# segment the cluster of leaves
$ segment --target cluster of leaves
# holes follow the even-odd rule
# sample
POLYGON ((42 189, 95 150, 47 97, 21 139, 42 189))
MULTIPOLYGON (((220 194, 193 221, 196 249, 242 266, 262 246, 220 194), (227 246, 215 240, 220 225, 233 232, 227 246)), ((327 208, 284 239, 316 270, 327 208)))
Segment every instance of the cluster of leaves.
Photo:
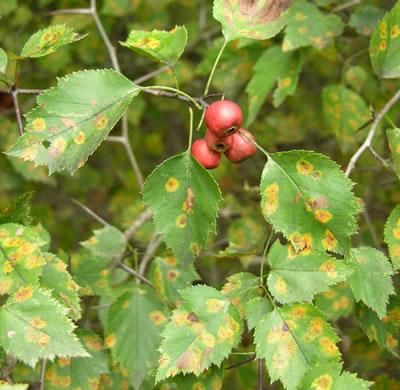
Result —
MULTIPOLYGON (((400 1, 389 10, 377 2, 342 4, 336 0, 301 1, 241 0, 185 3, 161 0, 153 2, 105 0, 100 11, 93 6, 77 15, 56 14, 50 26, 33 14, 56 9, 52 0, 17 7, 17 1, 0 2, 0 16, 10 24, 10 30, 0 26, 0 76, 15 102, 3 110, 20 115, 15 103, 22 94, 19 85, 46 88, 34 102, 21 98, 26 122, 20 137, 16 121, 1 118, 1 170, 0 259, 0 378, 21 389, 38 382, 46 388, 179 388, 253 388, 256 364, 240 365, 224 370, 241 353, 265 361, 265 375, 276 389, 346 389, 391 388, 400 384, 397 370, 400 329, 400 295, 397 272, 400 268, 400 241, 399 168, 400 135, 395 116, 387 118, 391 128, 368 146, 374 157, 363 155, 356 167, 350 165, 345 174, 333 160, 346 165, 359 148, 372 111, 381 109, 399 87, 400 1), (201 120, 211 80, 216 91, 241 101, 249 125, 262 146, 258 157, 240 167, 222 166, 213 174, 205 170, 190 153, 195 120, 201 120), (84 207, 104 227, 97 230, 63 200, 76 195, 97 212, 105 212, 112 225, 84 207), (168 72, 157 71, 154 85, 144 86, 130 65, 133 57, 144 74, 152 60, 166 67, 168 72), (27 27, 16 40, 12 38, 28 20, 40 25, 34 33, 27 27), (107 34, 121 42, 120 66, 107 34), (38 65, 54 76, 55 83, 36 74, 38 65), (124 16, 130 34, 121 34, 119 16, 124 16), (114 71, 101 57, 107 46, 114 71), (108 135, 123 116, 122 122, 120 135, 108 135), (113 147, 125 147, 127 157, 115 150, 104 140, 115 141, 113 147), (376 347, 370 355, 365 352, 366 337, 376 347), (199 8, 209 30, 195 18, 199 8), (366 222, 359 227, 356 219, 362 211, 366 222), (222 38, 214 32, 216 24, 222 28, 222 38), (390 149, 390 161, 379 157, 390 149), (147 176, 142 189, 140 168, 147 176), (368 368, 362 361, 371 355, 368 368), (138 22, 128 21, 133 13, 138 22), (145 219, 152 213, 153 223, 145 219)), ((384 115, 376 112, 370 138, 384 115)), ((86 5, 67 0, 59 3, 66 8, 86 5)))

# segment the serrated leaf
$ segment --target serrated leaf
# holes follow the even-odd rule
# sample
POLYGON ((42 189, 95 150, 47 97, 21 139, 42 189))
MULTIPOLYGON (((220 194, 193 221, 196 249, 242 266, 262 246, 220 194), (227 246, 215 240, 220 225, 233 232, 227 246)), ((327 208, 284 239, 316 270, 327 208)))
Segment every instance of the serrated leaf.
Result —
POLYGON ((328 125, 335 135, 340 146, 343 152, 346 153, 359 141, 359 134, 355 131, 366 123, 370 118, 370 114, 367 106, 363 99, 358 94, 347 88, 341 85, 335 85, 324 88, 322 96, 323 96, 324 112, 325 118, 328 125))
POLYGON ((356 9, 351 15, 348 24, 353 28, 361 35, 367 36, 371 35, 374 30, 376 25, 380 19, 382 19, 385 14, 385 11, 372 5, 366 5, 356 9))
POLYGON ((345 371, 342 372, 342 363, 322 363, 312 366, 311 368, 303 378, 299 387, 299 390, 319 389, 339 390, 348 389, 356 389, 358 390, 369 389, 373 383, 359 378, 355 374, 345 371))
POLYGON ((285 36, 282 45, 282 49, 284 52, 307 46, 313 46, 318 49, 322 49, 327 46, 330 41, 335 37, 341 35, 344 27, 344 24, 339 16, 332 14, 325 14, 310 2, 298 2, 291 7, 288 22, 285 32, 285 36))
POLYGON ((47 165, 50 173, 66 169, 72 174, 84 164, 88 158, 93 153, 108 134, 122 115, 134 96, 138 94, 140 90, 136 85, 122 75, 112 70, 91 70, 74 73, 58 80, 57 87, 49 89, 38 96, 37 101, 38 106, 26 116, 27 122, 25 134, 18 138, 17 142, 6 153, 11 156, 19 157, 26 161, 33 161, 36 165, 47 165))
POLYGON ((0 224, 10 223, 14 223, 23 225, 27 225, 31 224, 32 220, 31 211, 31 203, 34 192, 27 192, 17 197, 5 210, 0 212, 0 224))
POLYGON ((181 297, 177 291, 187 287, 195 280, 199 280, 200 278, 193 265, 183 268, 175 257, 170 256, 165 258, 157 257, 152 261, 149 273, 149 278, 152 282, 159 296, 167 300, 170 304, 175 305, 181 301, 181 297))
POLYGON ((163 304, 154 297, 153 292, 146 286, 142 286, 120 296, 111 306, 108 312, 108 317, 105 342, 106 346, 110 347, 114 361, 120 362, 122 368, 127 370, 131 376, 132 384, 135 389, 139 389, 147 372, 156 365, 158 356, 157 349, 159 347, 161 340, 160 334, 167 321, 167 313, 163 304))
POLYGON ((10 294, 22 286, 29 284, 38 285, 38 279, 45 261, 40 248, 43 244, 42 239, 30 228, 19 224, 9 223, 0 225, 0 294, 10 294))
POLYGON ((66 357, 79 356, 83 357, 88 355, 76 337, 72 332, 74 328, 72 321, 66 316, 66 310, 60 304, 50 297, 50 291, 33 287, 29 285, 18 290, 7 300, 0 310, 0 343, 8 353, 15 355, 18 359, 33 367, 39 359, 44 358, 52 360, 55 356, 66 357))
POLYGON ((63 25, 53 25, 55 26, 50 26, 33 34, 24 45, 21 51, 20 56, 15 58, 16 59, 21 60, 27 58, 35 58, 44 56, 53 53, 60 47, 80 40, 87 36, 87 34, 82 35, 77 33, 63 25))
POLYGON ((248 118, 246 124, 247 126, 255 120, 258 113, 265 101, 268 94, 272 89, 277 81, 278 85, 274 93, 274 106, 276 107, 280 105, 286 96, 291 95, 295 92, 301 67, 301 58, 299 52, 295 52, 283 53, 280 46, 272 46, 263 53, 257 61, 253 68, 254 74, 246 88, 249 98, 248 102, 249 106, 248 118))
POLYGON ((384 239, 389 248, 389 253, 393 266, 394 270, 400 270, 400 203, 392 211, 386 222, 384 230, 384 239))
POLYGON ((122 254, 124 252, 126 244, 126 238, 123 233, 116 228, 112 226, 108 226, 98 230, 94 230, 94 235, 89 240, 81 242, 82 246, 90 250, 93 254, 111 259, 122 254))
POLYGON ((270 267, 270 271, 267 281, 268 287, 275 299, 284 304, 285 303, 306 301, 311 302, 315 294, 319 292, 324 292, 328 290, 330 286, 346 279, 349 274, 353 271, 341 261, 333 258, 329 256, 324 252, 316 250, 306 250, 296 253, 292 245, 283 245, 277 240, 271 248, 268 257, 270 267))
POLYGON ((269 300, 265 297, 255 297, 250 299, 245 303, 246 317, 247 323, 249 330, 253 329, 261 322, 265 315, 273 311, 273 306, 269 300))
POLYGON ((208 369, 206 370, 198 377, 193 374, 185 375, 177 375, 172 381, 176 384, 176 388, 181 390, 188 389, 214 390, 218 390, 222 389, 223 380, 224 376, 224 371, 223 367, 218 367, 213 365, 208 369))
POLYGON ((61 388, 65 388, 87 390, 93 390, 99 383, 101 374, 109 373, 108 364, 108 358, 103 348, 103 341, 96 333, 82 329, 77 329, 76 334, 90 356, 88 357, 72 357, 57 358, 53 363, 46 365, 45 382, 45 388, 51 390, 58 390, 61 388))
POLYGON ((68 310, 68 314, 72 319, 77 320, 80 318, 81 314, 80 299, 78 293, 79 287, 72 278, 67 269, 67 264, 65 263, 55 255, 48 253, 45 255, 46 263, 43 267, 42 273, 40 277, 40 281, 42 286, 50 290, 51 290, 51 296, 55 299, 68 310))
POLYGON ((6 70, 8 62, 8 58, 6 53, 1 47, 0 49, 0 74, 4 74, 6 70))
POLYGON ((340 353, 336 344, 339 339, 334 332, 330 324, 326 322, 323 314, 310 304, 287 304, 266 315, 261 323, 256 327, 254 337, 256 345, 257 358, 264 358, 269 375, 272 381, 280 379, 287 390, 293 390, 297 389, 301 379, 312 364, 327 361, 331 362, 340 360, 340 353))
POLYGON ((158 363, 156 381, 175 376, 179 373, 193 373, 198 376, 213 363, 219 366, 221 362, 239 342, 243 328, 243 324, 237 309, 231 304, 229 299, 213 288, 201 284, 181 291, 184 302, 180 307, 174 310, 171 319, 162 334, 163 340, 160 348, 161 356, 158 363))
POLYGON ((154 30, 151 32, 136 30, 131 31, 128 38, 125 42, 120 42, 120 44, 136 52, 157 62, 172 66, 178 61, 183 52, 187 42, 187 29, 183 26, 175 26, 175 28, 170 31, 154 30))
MULTIPOLYGON (((391 155, 393 160, 395 171, 397 175, 397 176, 400 180, 400 129, 398 128, 387 129, 387 135, 389 147, 391 151, 391 155)), ((400 264, 399 262, 399 266, 400 268, 400 264)))
POLYGON ((386 308, 390 295, 394 293, 394 289, 391 278, 394 272, 389 261, 383 253, 377 249, 364 247, 351 249, 350 255, 345 257, 345 263, 355 271, 347 279, 357 301, 362 300, 365 304, 369 306, 378 314, 379 318, 386 317, 386 308))
POLYGON ((213 13, 214 18, 222 24, 222 32, 226 40, 230 41, 238 38, 265 39, 271 38, 280 32, 286 24, 288 13, 286 12, 290 6, 290 0, 259 0, 255 1, 249 0, 214 0, 213 13))
POLYGON ((389 13, 386 13, 385 17, 378 24, 370 40, 370 47, 369 47, 371 62, 375 72, 380 78, 396 78, 400 76, 400 69, 398 65, 400 61, 400 4, 398 1, 389 13))
POLYGON ((262 212, 267 220, 277 231, 281 231, 294 247, 295 251, 308 250, 327 250, 337 253, 344 253, 349 251, 350 245, 349 237, 357 230, 354 215, 358 212, 359 208, 356 198, 351 191, 353 184, 343 173, 335 163, 325 156, 309 151, 294 151, 270 154, 262 174, 261 183, 262 200, 261 204, 262 212))
POLYGON ((158 234, 165 234, 166 245, 173 250, 174 254, 185 268, 193 262, 195 255, 199 254, 201 249, 206 245, 209 233, 215 232, 217 204, 221 199, 219 188, 212 176, 205 170, 191 154, 189 150, 181 154, 172 157, 165 161, 155 169, 145 182, 143 192, 143 199, 145 204, 151 207, 158 234))

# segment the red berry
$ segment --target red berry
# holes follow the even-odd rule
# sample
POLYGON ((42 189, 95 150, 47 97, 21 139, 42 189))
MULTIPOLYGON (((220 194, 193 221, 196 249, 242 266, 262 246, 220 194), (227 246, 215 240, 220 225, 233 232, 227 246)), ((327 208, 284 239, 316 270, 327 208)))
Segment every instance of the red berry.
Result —
POLYGON ((225 100, 221 100, 213 103, 207 108, 205 115, 205 122, 208 128, 215 136, 220 137, 225 137, 234 133, 238 131, 241 125, 242 121, 242 114, 241 110, 238 105, 230 101, 225 100))
POLYGON ((199 163, 207 169, 211 169, 215 168, 219 165, 221 157, 220 153, 212 150, 208 147, 205 139, 200 139, 195 141, 192 145, 191 150, 192 155, 197 159, 199 163))
POLYGON ((222 137, 224 138, 216 137, 209 129, 206 133, 205 139, 208 146, 211 149, 218 152, 224 152, 230 149, 232 146, 233 139, 232 136, 222 137))
MULTIPOLYGON (((233 141, 231 149, 224 153, 229 160, 234 163, 239 163, 245 160, 256 153, 257 150, 256 146, 239 133, 236 133, 232 135, 233 141)), ((240 133, 241 132, 251 139, 255 141, 254 137, 251 133, 244 129, 240 129, 240 133)))

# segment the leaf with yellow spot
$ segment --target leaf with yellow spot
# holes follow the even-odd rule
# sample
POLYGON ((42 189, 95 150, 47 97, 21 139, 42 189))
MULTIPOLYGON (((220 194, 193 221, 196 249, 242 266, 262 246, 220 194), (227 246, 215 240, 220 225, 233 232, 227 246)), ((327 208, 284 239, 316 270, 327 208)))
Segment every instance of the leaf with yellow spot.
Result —
POLYGON ((368 108, 361 96, 349 89, 341 85, 333 85, 328 87, 324 88, 323 93, 324 114, 327 123, 330 129, 334 134, 341 148, 344 153, 351 151, 353 147, 357 144, 360 139, 360 134, 355 131, 365 124, 370 118, 370 113, 368 108))
POLYGON ((24 45, 22 49, 19 57, 13 56, 14 59, 22 60, 28 58, 35 58, 44 56, 53 53, 60 47, 64 45, 79 41, 87 36, 87 34, 79 34, 68 28, 64 25, 54 25, 48 27, 33 34, 24 45))
POLYGON ((27 192, 17 197, 12 203, 8 205, 6 209, 0 212, 0 224, 11 223, 15 223, 23 225, 29 225, 32 223, 31 208, 31 204, 33 192, 27 192))
POLYGON ((46 365, 45 382, 45 388, 51 390, 59 390, 64 387, 70 389, 93 390, 99 384, 101 375, 109 373, 108 361, 108 357, 103 348, 103 341, 96 333, 83 329, 77 329, 76 335, 90 356, 86 357, 58 358, 53 362, 46 365), (68 384, 68 386, 63 386, 63 384, 68 384))
POLYGON ((111 345, 111 353, 114 361, 121 363, 121 370, 126 370, 130 376, 131 384, 137 389, 141 388, 141 383, 148 374, 149 370, 156 366, 159 355, 157 351, 161 341, 161 332, 168 320, 168 312, 164 304, 160 302, 155 295, 153 290, 145 285, 133 289, 133 291, 127 292, 120 296, 117 300, 113 302, 109 310, 105 335, 106 344, 108 335, 115 335, 113 345, 111 345))
POLYGON ((366 6, 357 7, 351 15, 349 21, 349 26, 353 28, 361 35, 366 36, 371 36, 379 20, 381 20, 385 14, 385 11, 373 5, 364 5, 366 6))
POLYGON ((161 355, 159 361, 156 378, 156 383, 169 377, 173 377, 180 373, 186 374, 192 373, 198 376, 213 364, 220 366, 222 361, 239 342, 243 328, 243 323, 237 310, 232 304, 229 299, 214 288, 202 285, 198 285, 180 291, 184 303, 174 310, 170 321, 162 334, 163 340, 159 349, 161 355))
MULTIPOLYGON (((389 256, 392 262, 394 270, 400 270, 400 205, 397 205, 392 211, 386 222, 384 230, 384 239, 389 248, 389 256)), ((399 155, 400 153, 400 143, 399 145, 399 155)))
POLYGON ((57 86, 46 90, 37 97, 37 106, 31 112, 26 115, 27 123, 24 135, 18 138, 15 144, 7 151, 7 155, 21 158, 25 160, 34 162, 35 166, 44 165, 48 167, 50 173, 66 169, 72 174, 82 166, 98 147, 121 117, 135 95, 139 94, 140 88, 121 74, 109 69, 105 70, 93 70, 77 72, 59 79, 57 86), (76 136, 82 133, 85 137, 85 143, 76 143, 76 136))
POLYGON ((337 253, 347 253, 350 248, 350 236, 356 232, 356 224, 354 216, 359 210, 358 202, 352 191, 353 184, 343 173, 335 163, 325 156, 311 152, 292 150, 294 151, 270 154, 261 177, 261 209, 266 219, 277 231, 281 231, 294 247, 294 252, 309 250, 327 250, 337 253), (322 211, 329 214, 321 214, 322 211))
POLYGON ((0 344, 6 351, 25 363, 33 367, 39 359, 45 358, 52 360, 55 356, 64 357, 89 356, 73 332, 75 326, 67 316, 67 310, 52 298, 48 290, 28 286, 17 291, 7 299, 6 303, 0 308, 0 344))
POLYGON ((302 378, 312 364, 319 362, 334 362, 340 360, 340 353, 336 344, 339 339, 334 332, 322 313, 310 304, 297 303, 284 305, 265 315, 263 319, 256 327, 254 336, 256 347, 257 358, 264 358, 272 382, 279 378, 287 390, 296 390, 302 378))
POLYGON ((319 363, 313 365, 302 380, 300 385, 297 389, 302 390, 316 389, 321 390, 333 390, 350 389, 365 390, 370 388, 374 383, 359 378, 354 374, 347 371, 343 371, 342 363, 319 363))
POLYGON ((389 296, 395 293, 392 281, 393 269, 389 260, 382 252, 374 248, 365 247, 361 248, 356 248, 352 249, 349 255, 345 257, 345 262, 354 272, 349 276, 347 280, 352 290, 357 301, 362 301, 373 309, 378 314, 379 318, 385 317, 387 312, 387 305, 389 300, 389 296))
POLYGON ((120 42, 120 44, 142 55, 151 59, 156 62, 172 66, 178 61, 184 50, 187 42, 187 29, 183 26, 175 26, 172 30, 168 31, 158 30, 154 30, 150 32, 138 30, 131 30, 128 37, 125 42, 120 42))
POLYGON ((270 267, 270 271, 267 281, 268 287, 275 299, 282 303, 307 301, 311 302, 316 293, 328 291, 329 286, 345 280, 351 274, 352 270, 341 261, 329 256, 324 252, 316 250, 310 251, 306 249, 295 253, 292 245, 281 245, 279 241, 276 241, 270 250, 268 257, 270 267))
POLYGON ((222 33, 227 41, 233 40, 238 38, 265 39, 271 38, 277 34, 283 29, 287 22, 288 10, 290 6, 290 0, 258 0, 254 1, 250 0, 214 0, 213 17, 222 24, 222 33))
POLYGON ((193 263, 195 256, 199 254, 201 249, 205 247, 210 233, 215 232, 216 222, 217 205, 221 198, 220 190, 213 177, 198 162, 191 154, 189 150, 181 154, 171 157, 158 166, 147 179, 144 185, 143 194, 144 204, 151 207, 158 234, 165 234, 165 241, 184 268, 193 263), (184 206, 189 198, 190 208, 184 206), (167 183, 173 183, 172 187, 167 183))
POLYGON ((298 2, 292 6, 289 16, 287 27, 285 31, 285 36, 282 45, 282 51, 290 51, 300 47, 313 46, 318 49, 322 49, 328 45, 332 39, 342 34, 344 24, 338 15, 330 14, 325 14, 318 9, 315 5, 310 2, 298 2))
MULTIPOLYGON (((394 167, 398 178, 400 179, 400 129, 398 128, 392 128, 387 130, 387 136, 388 140, 389 148, 390 149, 394 167)), ((400 261, 399 263, 399 268, 400 266, 400 261)), ((396 265, 395 268, 397 268, 396 265)))
POLYGON ((376 25, 375 30, 370 40, 370 45, 369 49, 371 62, 375 72, 379 78, 396 78, 400 77, 400 67, 398 66, 400 61, 400 4, 398 1, 390 12, 386 13, 385 17, 376 25))
POLYGON ((253 67, 253 75, 246 88, 246 91, 249 96, 248 100, 249 108, 248 118, 246 124, 247 126, 255 120, 258 113, 265 101, 267 96, 277 82, 277 87, 274 93, 274 98, 273 103, 275 107, 278 107, 288 95, 293 95, 296 89, 300 72, 302 67, 302 60, 299 52, 283 53, 280 46, 273 46, 264 51, 253 67))
POLYGON ((188 287, 195 280, 199 280, 200 278, 192 264, 185 268, 181 266, 176 258, 172 257, 156 257, 151 264, 149 274, 149 278, 152 282, 159 296, 167 300, 169 304, 174 305, 181 300, 178 290, 188 287))
POLYGON ((352 88, 358 92, 360 92, 364 86, 368 76, 367 77, 367 72, 360 66, 356 65, 349 68, 345 73, 345 80, 352 88))
POLYGON ((218 390, 222 389, 223 380, 224 376, 224 371, 223 366, 219 367, 212 365, 209 369, 205 370, 199 377, 193 374, 181 375, 183 374, 178 375, 170 380, 172 382, 176 384, 176 389, 210 390, 218 390))

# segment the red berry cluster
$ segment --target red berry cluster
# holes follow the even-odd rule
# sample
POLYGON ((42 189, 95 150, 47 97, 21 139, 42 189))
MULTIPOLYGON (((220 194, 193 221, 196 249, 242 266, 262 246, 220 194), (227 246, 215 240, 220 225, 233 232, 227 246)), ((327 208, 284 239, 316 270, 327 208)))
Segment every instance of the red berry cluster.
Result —
POLYGON ((205 168, 210 169, 216 168, 219 165, 222 151, 225 155, 232 163, 240 163, 257 152, 257 147, 239 133, 238 130, 254 141, 255 140, 253 135, 246 130, 240 128, 242 121, 242 112, 238 105, 230 101, 222 100, 212 103, 207 109, 205 115, 205 122, 208 129, 205 138, 197 140, 192 144, 191 153, 205 168))

